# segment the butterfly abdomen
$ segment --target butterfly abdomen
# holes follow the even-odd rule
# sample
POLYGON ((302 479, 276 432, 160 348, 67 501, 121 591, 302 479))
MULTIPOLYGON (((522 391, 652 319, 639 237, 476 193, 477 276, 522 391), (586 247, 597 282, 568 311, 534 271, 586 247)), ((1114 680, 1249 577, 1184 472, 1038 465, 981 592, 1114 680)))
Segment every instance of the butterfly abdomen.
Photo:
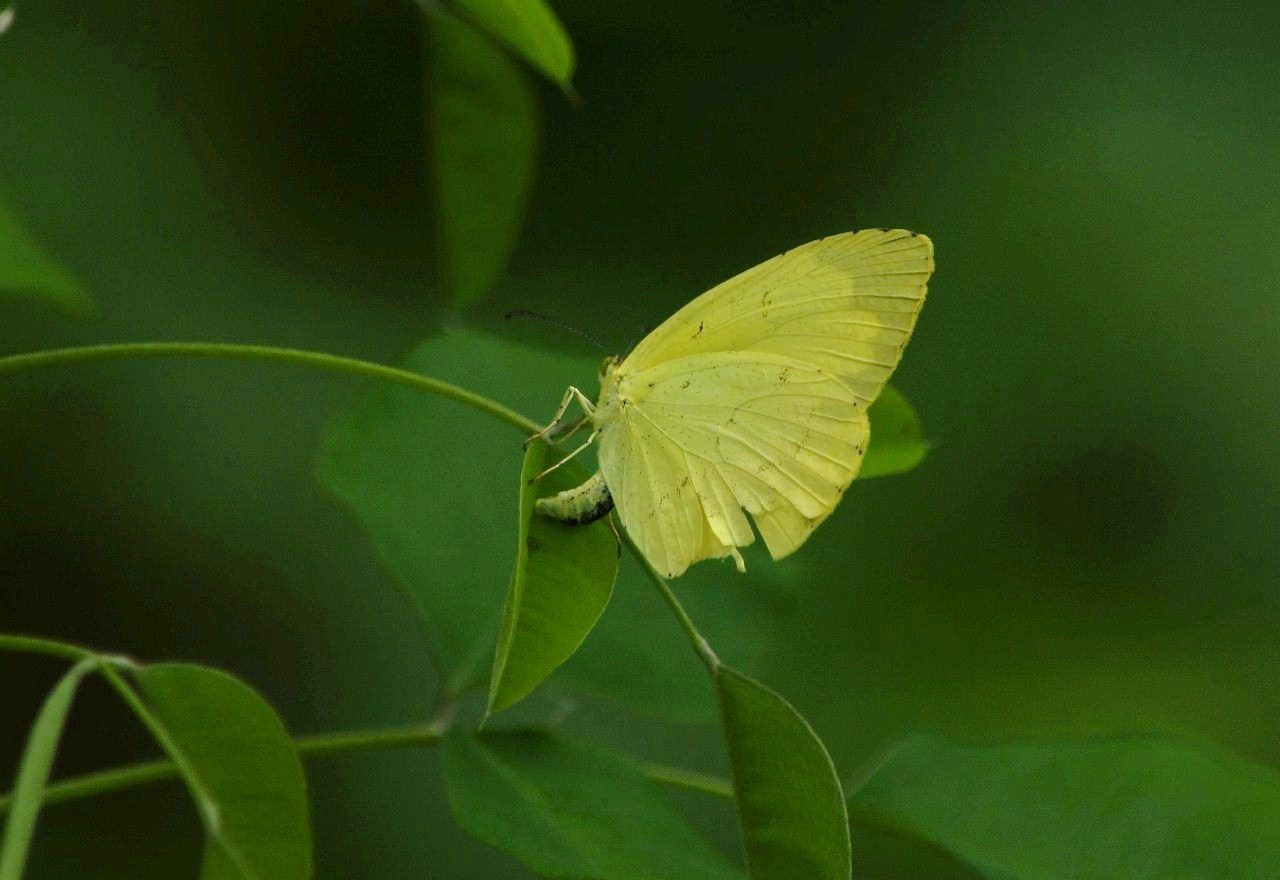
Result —
POLYGON ((535 508, 538 513, 552 519, 574 525, 586 525, 607 516, 614 506, 614 501, 601 472, 597 471, 591 478, 578 487, 535 501, 535 508))

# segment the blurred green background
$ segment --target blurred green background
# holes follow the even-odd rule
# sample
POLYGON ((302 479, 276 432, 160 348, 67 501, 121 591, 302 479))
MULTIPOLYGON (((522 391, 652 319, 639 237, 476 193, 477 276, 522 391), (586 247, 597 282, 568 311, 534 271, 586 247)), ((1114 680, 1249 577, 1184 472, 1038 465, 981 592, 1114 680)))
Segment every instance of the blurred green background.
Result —
MULTIPOLYGON (((921 729, 971 737, 1168 730, 1206 736, 1253 760, 1280 766, 1279 416, 1273 404, 1280 385, 1280 107, 1273 98, 1280 15, 1272 5, 1112 4, 557 3, 577 47, 579 108, 538 80, 544 134, 527 224, 507 274, 464 318, 508 337, 596 357, 581 341, 541 326, 500 321, 513 305, 561 316, 618 349, 711 284, 800 242, 850 228, 903 225, 934 237, 938 269, 919 328, 894 382, 916 404, 937 447, 914 473, 855 486, 843 506, 792 561, 680 584, 685 594, 713 581, 760 611, 744 629, 708 619, 722 652, 789 697, 822 736, 845 779, 899 737, 921 729)), ((97 302, 96 317, 78 320, 34 299, 0 298, 3 353, 99 341, 194 339, 285 344, 392 362, 456 317, 438 307, 424 113, 422 13, 409 2, 52 2, 22 5, 0 44, 0 201, 97 302)), ((166 361, 85 366, 4 379, 0 396, 0 631, 42 633, 148 658, 185 658, 228 668, 259 688, 299 733, 421 719, 436 690, 425 636, 357 521, 315 481, 321 434, 368 389, 346 379, 271 365, 166 361)), ((313 766, 312 781, 320 878, 528 877, 516 862, 468 839, 450 823, 434 752, 356 756, 313 766)), ((173 786, 52 809, 44 816, 31 877, 189 877, 200 853, 196 817, 173 786)), ((545 697, 566 727, 656 759, 714 770, 722 759, 713 727, 632 714, 605 701, 545 697)), ((59 775, 151 754, 137 727, 95 684, 74 713, 59 775)), ((4 656, 0 767, 11 767, 55 665, 4 656)), ((734 846, 730 808, 678 797, 721 846, 734 846)), ((434 438, 424 435, 422 478, 459 492, 495 465, 431 474, 434 438)), ((856 857, 872 874, 899 858, 892 838, 865 839, 856 857)), ((545 402, 531 417, 549 416, 563 388, 519 389, 545 402)), ((946 865, 920 865, 910 876, 951 876, 946 865)), ((441 590, 466 574, 440 571, 441 590)), ((691 654, 672 663, 697 676, 691 654)))

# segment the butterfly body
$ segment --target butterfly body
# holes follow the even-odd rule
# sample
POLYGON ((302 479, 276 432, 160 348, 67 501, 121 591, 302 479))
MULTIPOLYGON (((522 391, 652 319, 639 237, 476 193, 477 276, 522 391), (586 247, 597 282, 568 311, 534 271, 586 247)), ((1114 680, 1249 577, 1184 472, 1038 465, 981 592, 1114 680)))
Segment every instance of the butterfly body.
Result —
MULTIPOLYGON (((738 548, 754 542, 753 522, 774 559, 791 554, 834 509, 859 469, 871 433, 866 413, 897 364, 921 308, 934 260, 928 238, 903 230, 866 230, 813 241, 738 275, 690 302, 645 338, 627 358, 607 358, 601 369, 601 391, 594 405, 574 388, 566 396, 556 420, 576 394, 599 440, 599 475, 617 506, 622 523, 650 562, 662 573, 674 577, 700 559, 731 557, 743 568, 738 548)), ((562 520, 581 513, 564 493, 538 502, 538 511, 562 520)))

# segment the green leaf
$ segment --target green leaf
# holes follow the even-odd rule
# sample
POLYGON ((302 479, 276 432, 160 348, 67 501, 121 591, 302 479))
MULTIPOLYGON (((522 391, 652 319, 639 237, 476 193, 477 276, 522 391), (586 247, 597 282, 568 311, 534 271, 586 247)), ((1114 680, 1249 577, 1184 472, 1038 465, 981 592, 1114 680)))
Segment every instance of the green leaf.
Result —
POLYGON ((766 687, 729 668, 720 665, 715 676, 750 876, 755 880, 848 880, 852 870, 848 819, 842 790, 830 757, 811 727, 786 700, 766 687))
POLYGON ((48 695, 32 726, 18 770, 9 806, 9 814, 0 845, 0 880, 18 880, 22 877, 44 792, 55 758, 59 740, 76 691, 81 681, 99 662, 97 658, 88 658, 79 662, 68 671, 48 695))
MULTIPOLYGON (((374 389, 353 412, 332 424, 322 445, 318 472, 325 486, 351 507, 369 533, 377 555, 423 610, 426 630, 443 676, 455 687, 478 680, 486 658, 492 655, 505 589, 514 566, 511 511, 517 508, 522 436, 519 432, 455 403, 408 389, 385 387, 374 389)), ((461 331, 440 336, 417 348, 403 363, 406 368, 458 383, 523 412, 550 416, 565 387, 590 375, 586 361, 505 342, 475 332, 461 331)))
POLYGON ((0 203, 0 295, 11 294, 45 299, 76 316, 83 317, 93 314, 94 306, 83 285, 58 264, 26 231, 4 205, 0 203))
POLYGON ((201 880, 306 880, 312 874, 312 848, 309 810, 303 771, 293 742, 274 710, 248 686, 224 673, 195 665, 161 664, 144 667, 136 673, 137 682, 165 735, 162 744, 200 787, 192 793, 201 806, 208 835, 201 880))
POLYGON ((452 812, 460 826, 475 837, 520 859, 529 869, 545 877, 588 880, 708 880, 741 877, 728 861, 695 834, 659 789, 627 758, 597 745, 567 740, 540 731, 506 731, 477 734, 458 733, 445 740, 444 771, 452 812))
POLYGON ((868 411, 871 424, 871 441, 857 478, 861 479, 898 474, 912 470, 923 461, 930 447, 918 415, 907 399, 892 386, 886 386, 868 411))
POLYGON ((464 306, 483 297, 503 271, 520 233, 535 171, 539 123, 537 102, 524 71, 485 36, 460 18, 441 12, 426 17, 431 49, 428 94, 430 157, 435 189, 439 272, 446 299, 454 306, 464 306))
POLYGON ((575 55, 573 46, 563 26, 549 5, 541 0, 453 0, 453 4, 471 21, 495 39, 509 47, 549 78, 563 87, 568 87, 574 71, 575 55))
POLYGON ((524 698, 577 650, 599 619, 609 601, 618 569, 617 541, 604 520, 588 526, 570 526, 534 514, 534 499, 580 484, 585 476, 580 468, 566 465, 532 486, 529 482, 546 466, 548 447, 537 441, 528 447, 520 477, 520 503, 516 562, 504 608, 490 684, 488 714, 500 711, 524 698))
POLYGON ((849 796, 854 810, 871 812, 949 850, 988 875, 1006 880, 1173 880, 1177 878, 1220 878, 1270 880, 1280 875, 1280 778, 1275 772, 1224 753, 1158 737, 1085 740, 981 746, 959 744, 923 734, 905 741, 849 796))

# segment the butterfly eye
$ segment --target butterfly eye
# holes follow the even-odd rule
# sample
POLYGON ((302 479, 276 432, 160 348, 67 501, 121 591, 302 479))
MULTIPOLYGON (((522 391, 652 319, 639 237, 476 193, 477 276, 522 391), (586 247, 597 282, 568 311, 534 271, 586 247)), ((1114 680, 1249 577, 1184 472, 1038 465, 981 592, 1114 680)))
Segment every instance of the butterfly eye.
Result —
POLYGON ((612 355, 603 359, 603 360, 600 366, 599 374, 602 379, 607 374, 611 367, 615 365, 617 361, 617 357, 612 355))

